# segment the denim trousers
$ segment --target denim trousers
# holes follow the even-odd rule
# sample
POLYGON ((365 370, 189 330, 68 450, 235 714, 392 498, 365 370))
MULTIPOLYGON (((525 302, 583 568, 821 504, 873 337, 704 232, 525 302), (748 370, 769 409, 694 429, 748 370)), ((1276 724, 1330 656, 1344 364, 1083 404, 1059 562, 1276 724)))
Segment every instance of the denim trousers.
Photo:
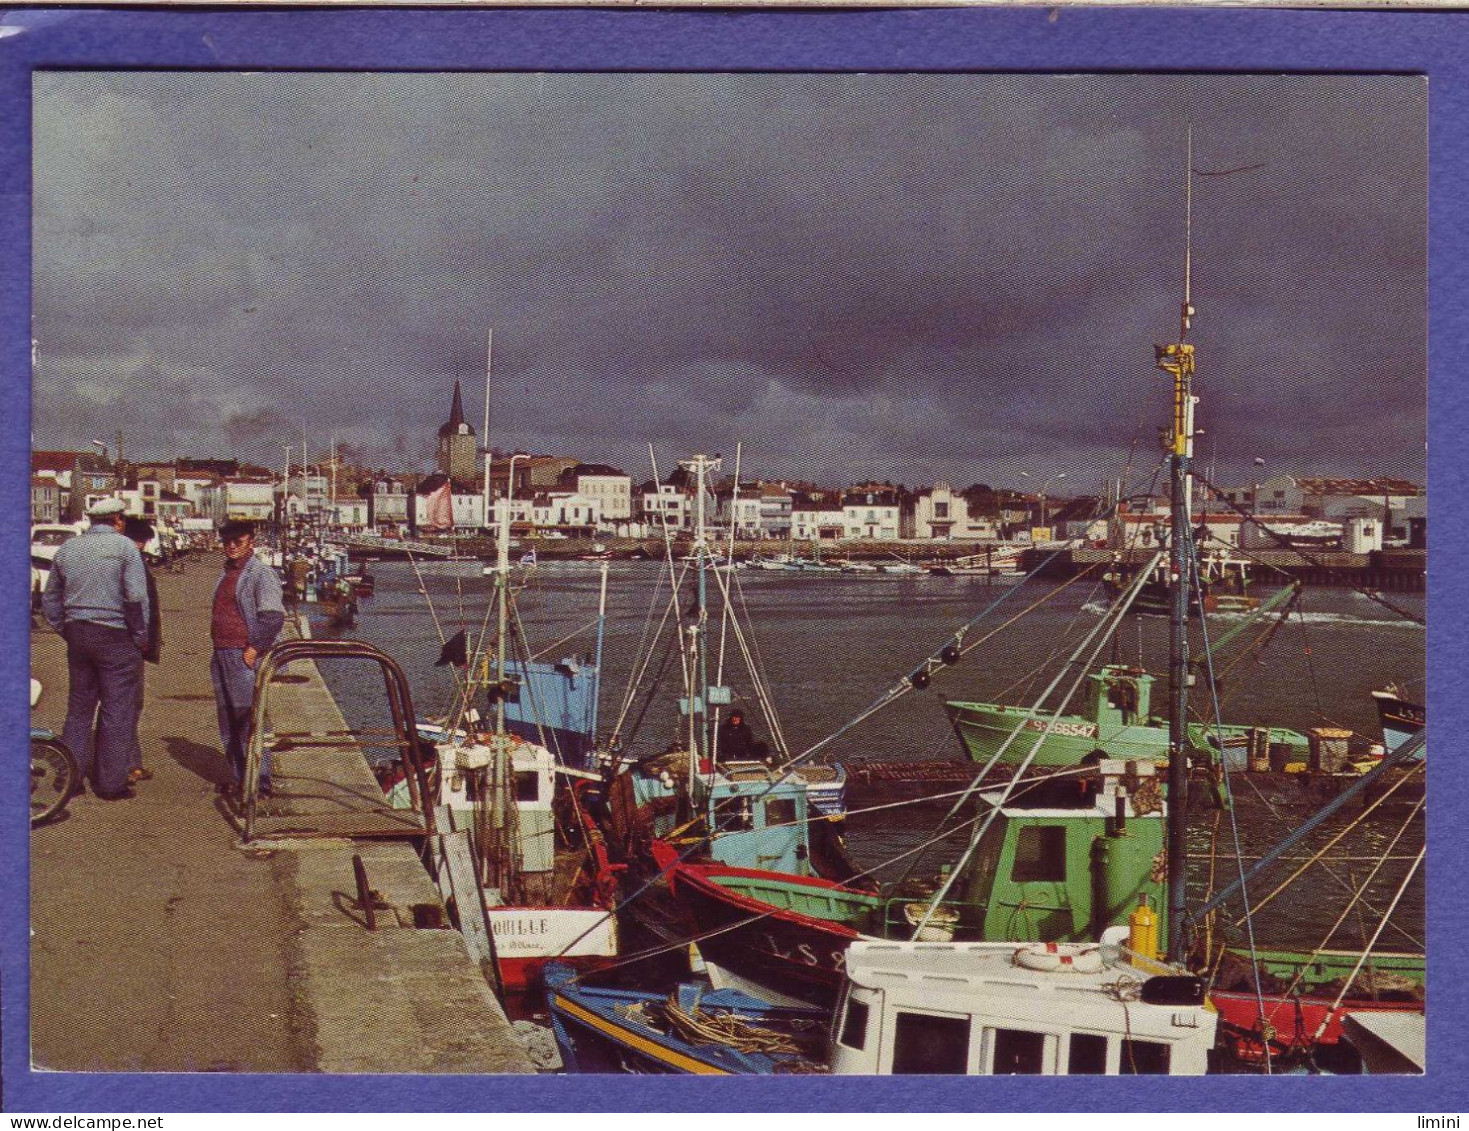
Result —
POLYGON ((128 770, 142 759, 137 734, 139 715, 137 704, 143 680, 143 655, 126 629, 75 620, 65 626, 69 679, 68 706, 62 739, 73 752, 84 776, 90 778, 96 792, 107 794, 119 793, 128 786, 128 770))
MULTIPOLYGON (((242 649, 217 649, 213 652, 210 671, 216 701, 221 743, 235 785, 243 782, 253 702, 255 670, 245 665, 242 649)), ((270 754, 268 748, 264 753, 261 768, 261 778, 270 777, 270 754)))

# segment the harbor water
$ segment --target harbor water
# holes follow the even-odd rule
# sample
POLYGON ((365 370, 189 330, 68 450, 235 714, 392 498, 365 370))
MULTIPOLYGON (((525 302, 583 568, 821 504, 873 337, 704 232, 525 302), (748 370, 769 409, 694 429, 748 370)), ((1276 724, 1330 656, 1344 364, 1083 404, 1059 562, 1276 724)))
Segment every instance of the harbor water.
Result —
MULTIPOLYGON (((823 748, 822 758, 844 763, 961 761, 964 756, 942 706, 946 698, 1031 704, 1107 607, 1099 586, 1078 582, 871 574, 792 574, 745 570, 708 576, 710 680, 728 685, 760 738, 797 756, 851 722, 967 625, 963 660, 935 673, 931 686, 907 694, 823 748), (760 710, 743 654, 753 657, 779 719, 778 732, 760 710), (720 617, 724 589, 738 612, 744 642, 720 617)), ((1257 655, 1248 647, 1265 633, 1269 620, 1240 634, 1214 666, 1222 719, 1234 724, 1345 728, 1374 743, 1382 738, 1370 692, 1394 682, 1410 699, 1424 694, 1425 630, 1364 595, 1347 589, 1310 588, 1257 655)), ((658 562, 609 563, 599 734, 619 733, 632 752, 660 751, 679 735, 680 655, 668 622, 650 644, 670 605, 669 566, 658 562), (629 690, 634 671, 645 672, 644 684, 629 690), (646 685, 661 668, 662 682, 650 693, 646 685)), ((475 639, 493 628, 491 585, 479 562, 371 562, 376 587, 349 633, 389 652, 408 673, 420 717, 446 714, 456 697, 453 670, 435 664, 443 639, 462 629, 475 639)), ((1371 877, 1365 895, 1332 939, 1332 946, 1361 946, 1396 893, 1423 842, 1423 820, 1397 804, 1383 807, 1331 846, 1331 869, 1313 868, 1287 895, 1271 900, 1256 921, 1257 938, 1292 946, 1317 946, 1353 891, 1371 877)), ((1275 784, 1236 779, 1234 814, 1204 808, 1192 813, 1191 899, 1236 877, 1235 841, 1247 863, 1310 815, 1299 794, 1275 784)), ((536 659, 589 658, 595 650, 600 564, 567 561, 514 572, 525 645, 536 659)), ((911 850, 930 840, 949 803, 934 801, 851 813, 848 844, 856 862, 887 879, 909 866, 911 850)), ((1153 711, 1166 711, 1166 620, 1131 615, 1097 658, 1139 664, 1158 674, 1153 711)), ((1424 941, 1422 869, 1408 885, 1379 949, 1419 949, 1424 941)), ((1249 887, 1255 903, 1362 812, 1356 802, 1288 853, 1286 861, 1249 887)), ((354 672, 325 672, 346 715, 363 726, 364 703, 381 704, 381 682, 357 686, 354 672)), ((1240 620, 1213 615, 1192 630, 1195 656, 1240 620)), ((957 856, 966 840, 962 833, 932 848, 918 874, 957 856)), ((677 612, 687 629, 695 592, 692 574, 684 580, 677 612)), ((1424 598, 1394 594, 1393 603, 1422 616, 1424 598)), ((1207 707, 1207 682, 1201 679, 1193 692, 1195 713, 1207 707)))

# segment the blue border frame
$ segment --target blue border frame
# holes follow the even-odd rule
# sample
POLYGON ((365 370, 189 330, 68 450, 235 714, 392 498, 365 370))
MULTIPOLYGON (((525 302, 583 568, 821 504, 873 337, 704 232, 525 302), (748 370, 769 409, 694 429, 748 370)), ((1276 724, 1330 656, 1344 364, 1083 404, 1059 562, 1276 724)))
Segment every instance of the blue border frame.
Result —
MULTIPOLYGON (((171 10, 21 9, 0 16, 0 138, 0 247, 10 248, 0 278, 0 369, 11 408, 0 427, 0 502, 12 516, 28 511, 30 72, 52 67, 610 71, 675 70, 1343 71, 1424 73, 1430 77, 1430 476, 1435 524, 1429 641, 1433 730, 1440 736, 1461 731, 1462 648, 1455 629, 1468 610, 1452 562, 1464 475, 1455 441, 1465 420, 1457 370, 1469 335, 1469 241, 1463 176, 1469 130, 1469 15, 1459 13, 1062 9, 850 11, 444 10, 171 10)), ((696 1110, 1023 1111, 1217 1110, 1454 1112, 1466 1109, 1464 947, 1454 942, 1466 914, 1466 869, 1454 866, 1455 828, 1464 811, 1458 754, 1436 737, 1430 859, 1430 1073, 1423 1079, 1217 1077, 1202 1081, 1054 1079, 1038 1090, 1027 1080, 777 1078, 719 1082, 668 1078, 324 1077, 33 1074, 28 1070, 26 916, 13 913, 26 899, 27 830, 18 791, 9 789, 0 816, 0 839, 13 863, 0 878, 3 1012, 4 1107, 31 1112, 696 1110)), ((6 781, 19 782, 28 632, 21 601, 0 610, 0 726, 12 737, 6 781)), ((0 579, 11 594, 23 593, 23 522, 0 527, 0 579)))

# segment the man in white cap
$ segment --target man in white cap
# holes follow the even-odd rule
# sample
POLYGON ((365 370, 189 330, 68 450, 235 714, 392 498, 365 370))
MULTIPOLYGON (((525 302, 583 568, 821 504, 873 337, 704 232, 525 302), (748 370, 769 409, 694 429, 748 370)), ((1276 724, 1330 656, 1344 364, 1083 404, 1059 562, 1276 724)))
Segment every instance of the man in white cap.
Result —
POLYGON ((136 545, 122 534, 125 504, 117 498, 105 498, 87 509, 93 525, 58 548, 43 596, 43 612, 48 622, 67 642, 69 682, 68 710, 62 736, 100 799, 115 800, 133 796, 127 779, 138 746, 136 701, 142 678, 143 652, 148 642, 148 603, 144 565, 136 545))

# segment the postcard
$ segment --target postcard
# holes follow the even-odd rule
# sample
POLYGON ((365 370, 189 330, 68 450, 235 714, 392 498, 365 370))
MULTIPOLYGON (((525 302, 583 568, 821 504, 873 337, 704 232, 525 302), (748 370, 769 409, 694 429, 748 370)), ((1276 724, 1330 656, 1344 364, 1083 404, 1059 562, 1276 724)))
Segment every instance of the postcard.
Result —
MULTIPOLYGON (((757 14, 745 51, 723 23, 686 14, 625 22, 621 49, 547 52, 552 24, 607 27, 611 13, 32 14, 19 18, 29 138, 12 140, 10 174, 28 177, 29 325, 30 630, 32 769, 28 908, 5 969, 29 988, 26 1015, 6 1011, 6 1064, 16 1110, 300 1110, 341 1105, 354 1078, 394 1076, 428 1107, 672 1109, 699 1096, 675 1076, 742 1076, 719 1109, 1014 1110, 1123 1103, 1115 1081, 1073 1081, 1044 1096, 1005 1076, 1134 1076, 1164 1104, 1273 1106, 1249 1085, 1286 1076, 1296 1108, 1420 1106, 1455 1093, 1426 964, 1453 961, 1428 884, 1429 525, 1430 78, 1392 47, 1347 72, 1309 58, 1285 72, 1240 20, 1214 23, 1241 65, 1156 65, 1141 48, 1036 66, 1037 13, 1001 17, 1018 53, 880 50, 877 26, 975 30, 987 13, 757 14), (478 63, 431 37, 452 23, 492 49, 478 63), (691 47, 678 70, 642 36, 662 27, 691 47), (188 40, 135 51, 128 36, 145 25, 188 40), (426 36, 417 51, 390 46, 389 28, 426 36)), ((1107 13, 1108 27, 1176 35, 1165 14, 1107 13)), ((1090 23, 1072 42, 1113 44, 1090 23)))

